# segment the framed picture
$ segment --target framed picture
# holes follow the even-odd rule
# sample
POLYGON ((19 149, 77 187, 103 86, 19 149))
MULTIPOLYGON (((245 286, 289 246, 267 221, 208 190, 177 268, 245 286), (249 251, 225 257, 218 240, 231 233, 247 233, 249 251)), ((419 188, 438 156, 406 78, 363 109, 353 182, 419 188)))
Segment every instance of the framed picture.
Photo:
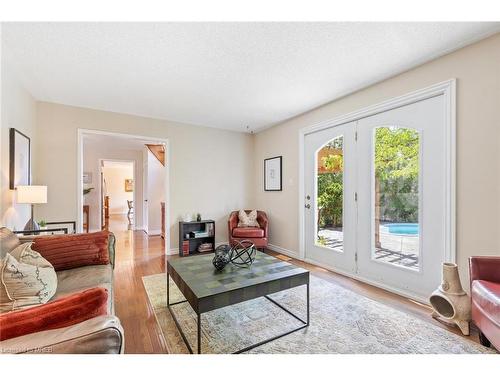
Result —
POLYGON ((282 156, 270 158, 264 160, 264 191, 282 191, 282 156))
POLYGON ((9 183, 9 188, 13 190, 17 185, 30 185, 31 175, 31 164, 30 160, 31 156, 30 149, 30 138, 14 128, 10 128, 9 141, 9 183))
POLYGON ((128 192, 132 192, 133 190, 133 179, 125 179, 125 191, 128 192))
POLYGON ((83 172, 82 178, 82 182, 85 184, 91 184, 92 182, 92 173, 90 172, 83 172))

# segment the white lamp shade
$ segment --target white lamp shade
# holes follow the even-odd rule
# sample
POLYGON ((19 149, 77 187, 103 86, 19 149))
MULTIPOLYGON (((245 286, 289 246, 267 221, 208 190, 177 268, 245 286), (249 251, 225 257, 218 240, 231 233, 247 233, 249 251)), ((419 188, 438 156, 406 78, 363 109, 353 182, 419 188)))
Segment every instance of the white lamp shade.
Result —
POLYGON ((39 204, 43 203, 47 203, 47 186, 28 185, 28 186, 16 186, 17 194, 17 203, 39 204))

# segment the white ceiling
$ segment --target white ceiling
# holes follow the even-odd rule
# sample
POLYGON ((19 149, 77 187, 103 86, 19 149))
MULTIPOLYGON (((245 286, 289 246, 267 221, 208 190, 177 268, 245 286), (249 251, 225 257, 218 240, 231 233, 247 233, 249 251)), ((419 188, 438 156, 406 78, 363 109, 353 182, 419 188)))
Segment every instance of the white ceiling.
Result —
POLYGON ((500 30, 500 23, 3 23, 3 37, 8 50, 14 59, 27 89, 39 100, 132 114, 206 126, 245 131, 247 124, 253 130, 264 128, 309 110, 366 86, 394 75, 477 40, 500 30))

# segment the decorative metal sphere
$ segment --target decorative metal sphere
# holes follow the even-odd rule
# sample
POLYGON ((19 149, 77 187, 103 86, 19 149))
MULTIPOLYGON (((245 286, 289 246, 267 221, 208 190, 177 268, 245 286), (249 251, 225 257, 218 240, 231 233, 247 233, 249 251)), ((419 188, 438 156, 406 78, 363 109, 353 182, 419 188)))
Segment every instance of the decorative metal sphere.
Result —
POLYGON ((241 241, 236 241, 236 243, 231 250, 231 254, 230 259, 233 264, 239 267, 247 267, 251 266, 254 261, 256 256, 257 250, 254 244, 249 240, 243 240, 241 241))
POLYGON ((215 255, 212 262, 215 268, 219 271, 220 271, 230 262, 231 258, 231 248, 227 245, 219 245, 215 250, 215 255))

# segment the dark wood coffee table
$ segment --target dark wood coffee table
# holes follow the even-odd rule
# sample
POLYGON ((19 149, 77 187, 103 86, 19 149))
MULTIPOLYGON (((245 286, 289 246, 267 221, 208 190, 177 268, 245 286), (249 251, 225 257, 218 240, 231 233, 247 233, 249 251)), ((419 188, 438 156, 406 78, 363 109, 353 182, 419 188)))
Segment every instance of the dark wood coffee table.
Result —
POLYGON ((189 303, 197 315, 197 353, 201 354, 201 314, 231 305, 261 297, 266 298, 296 319, 301 323, 298 327, 234 352, 241 353, 305 328, 309 325, 309 271, 280 260, 274 257, 258 252, 252 266, 243 268, 230 263, 221 271, 217 271, 212 264, 213 254, 178 258, 168 258, 167 263, 167 306, 182 337, 190 353, 194 352, 182 329, 171 306, 182 303, 189 303), (307 290, 307 313, 305 321, 268 296, 277 292, 296 287, 306 284, 307 290), (169 281, 171 277, 184 296, 186 300, 170 303, 169 281))

